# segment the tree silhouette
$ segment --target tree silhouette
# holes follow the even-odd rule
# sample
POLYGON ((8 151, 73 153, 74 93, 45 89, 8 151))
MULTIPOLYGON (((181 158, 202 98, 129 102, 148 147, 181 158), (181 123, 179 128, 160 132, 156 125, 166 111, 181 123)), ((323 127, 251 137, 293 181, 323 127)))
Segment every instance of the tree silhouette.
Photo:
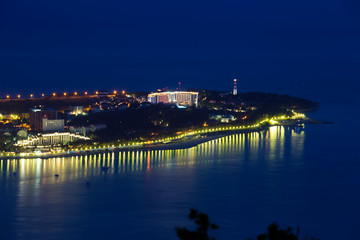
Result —
POLYGON ((218 227, 215 223, 210 224, 209 218, 207 214, 203 213, 200 213, 196 210, 192 208, 188 216, 189 219, 194 221, 197 226, 196 230, 192 231, 184 227, 176 227, 176 232, 179 238, 183 240, 215 240, 215 238, 210 238, 207 232, 208 232, 209 228, 212 229, 218 229, 218 227))
POLYGON ((258 235, 257 240, 298 240, 299 228, 298 226, 297 230, 297 233, 295 234, 293 233, 291 228, 289 227, 285 230, 279 229, 279 226, 274 222, 268 226, 268 230, 267 233, 262 234, 258 235))
MULTIPOLYGON (((196 230, 192 231, 184 227, 176 227, 176 232, 178 236, 181 240, 215 240, 215 238, 208 235, 208 229, 218 229, 218 227, 215 223, 210 224, 209 218, 207 214, 203 213, 199 213, 195 208, 191 208, 188 217, 189 219, 194 221, 197 226, 196 230)), ((286 229, 280 229, 278 224, 274 222, 268 226, 266 233, 261 234, 257 236, 256 240, 299 240, 299 232, 300 230, 298 226, 296 233, 295 234, 290 226, 286 229)), ((318 238, 310 237, 305 237, 301 240, 319 240, 318 238)), ((251 237, 246 240, 253 240, 251 237)))

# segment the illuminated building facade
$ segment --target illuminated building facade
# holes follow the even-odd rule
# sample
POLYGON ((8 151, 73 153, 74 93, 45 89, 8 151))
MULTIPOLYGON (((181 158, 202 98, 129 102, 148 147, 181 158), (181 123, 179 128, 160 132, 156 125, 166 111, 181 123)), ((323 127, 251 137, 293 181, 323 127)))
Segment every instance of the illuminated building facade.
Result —
POLYGON ((224 123, 230 123, 231 121, 235 121, 236 119, 233 115, 227 114, 211 114, 210 117, 211 120, 213 120, 224 123))
POLYGON ((152 93, 148 95, 148 101, 155 104, 158 103, 175 103, 182 106, 186 105, 191 106, 195 105, 197 108, 198 104, 199 92, 177 91, 168 91, 166 92, 162 92, 152 93))
POLYGON ((32 137, 27 138, 29 139, 24 140, 20 140, 14 145, 19 146, 27 147, 36 146, 49 146, 53 145, 64 144, 75 141, 80 140, 90 140, 90 138, 88 137, 83 136, 67 132, 62 132, 64 133, 59 133, 39 134, 38 136, 32 137))
POLYGON ((76 116, 82 114, 80 115, 84 114, 84 106, 70 106, 70 110, 69 115, 74 115, 76 116))

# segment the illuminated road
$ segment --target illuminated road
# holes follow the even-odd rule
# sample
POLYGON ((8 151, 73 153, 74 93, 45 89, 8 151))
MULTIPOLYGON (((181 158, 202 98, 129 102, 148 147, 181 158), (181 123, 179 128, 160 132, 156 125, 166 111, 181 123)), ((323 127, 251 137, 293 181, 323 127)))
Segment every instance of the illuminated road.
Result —
POLYGON ((22 158, 27 157, 31 158, 42 157, 46 158, 51 157, 56 157, 73 155, 78 154, 89 154, 93 152, 124 150, 134 148, 143 148, 152 146, 155 144, 163 144, 170 143, 184 139, 190 137, 194 137, 205 134, 214 133, 226 133, 237 131, 258 131, 262 129, 265 123, 268 123, 273 126, 280 125, 282 121, 299 119, 304 120, 306 119, 305 115, 294 112, 292 117, 281 116, 275 117, 269 119, 265 119, 258 123, 253 125, 241 126, 234 126, 214 128, 205 128, 195 131, 189 131, 185 133, 179 135, 175 137, 169 137, 164 139, 160 139, 151 141, 137 142, 132 142, 116 145, 105 145, 96 147, 88 146, 90 147, 78 148, 69 151, 59 150, 55 150, 51 152, 43 153, 39 152, 35 153, 18 153, 12 152, 2 153, 1 158, 22 158))

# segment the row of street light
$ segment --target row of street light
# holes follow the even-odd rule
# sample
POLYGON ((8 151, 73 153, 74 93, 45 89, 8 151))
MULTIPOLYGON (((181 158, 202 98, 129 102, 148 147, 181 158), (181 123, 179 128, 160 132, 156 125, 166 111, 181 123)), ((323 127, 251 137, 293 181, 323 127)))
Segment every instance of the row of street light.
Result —
MULTIPOLYGON (((48 96, 57 97, 77 96, 81 96, 81 93, 76 91, 72 93, 63 92, 65 93, 55 93, 55 92, 50 95, 46 95, 48 96)), ((15 95, 15 97, 10 96, 9 94, 5 96, 5 99, 27 99, 25 96, 25 98, 20 94, 15 95)), ((31 98, 36 98, 35 95, 36 94, 29 94, 29 97, 27 98, 33 99, 31 98)), ((88 96, 90 93, 87 91, 86 90, 83 94, 83 96, 88 96)), ((117 95, 118 93, 117 89, 112 92, 113 95, 117 95)), ((46 97, 46 96, 43 92, 41 95, 41 98, 46 97)), ((94 95, 99 95, 99 91, 95 91, 94 95)), ((124 95, 125 93, 124 89, 123 91, 120 92, 124 95)), ((107 93, 110 94, 112 93, 107 93)))

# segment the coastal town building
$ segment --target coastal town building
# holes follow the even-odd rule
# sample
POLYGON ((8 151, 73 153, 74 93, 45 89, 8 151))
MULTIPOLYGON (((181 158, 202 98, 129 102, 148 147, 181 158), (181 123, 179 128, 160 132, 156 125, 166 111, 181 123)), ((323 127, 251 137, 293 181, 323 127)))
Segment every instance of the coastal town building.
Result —
POLYGON ((54 120, 56 120, 58 115, 57 116, 57 111, 55 110, 50 109, 46 110, 35 108, 31 109, 30 108, 29 118, 30 126, 32 130, 41 131, 43 130, 43 119, 54 120))
POLYGON ((199 93, 197 92, 183 91, 168 91, 164 92, 159 92, 148 94, 148 101, 155 104, 158 103, 174 103, 181 106, 198 106, 199 93))
POLYGON ((68 114, 71 115, 75 115, 75 116, 79 115, 83 115, 85 113, 84 108, 84 106, 70 106, 70 108, 69 106, 70 110, 68 114))
POLYGON ((69 128, 69 132, 71 133, 84 135, 90 132, 95 132, 97 131, 106 129, 106 125, 104 124, 92 124, 88 126, 70 126, 69 128))
POLYGON ((14 145, 19 146, 25 147, 44 146, 48 146, 61 144, 65 144, 79 140, 91 140, 89 139, 91 138, 80 135, 74 134, 69 132, 65 132, 61 133, 55 132, 57 133, 40 134, 37 136, 32 136, 25 140, 20 140, 14 145))
POLYGON ((229 114, 211 114, 210 117, 211 120, 213 120, 223 123, 228 123, 236 120, 236 119, 233 115, 229 114))
POLYGON ((50 120, 46 118, 43 118, 42 121, 42 131, 47 132, 60 132, 64 131, 64 119, 58 119, 50 120))

